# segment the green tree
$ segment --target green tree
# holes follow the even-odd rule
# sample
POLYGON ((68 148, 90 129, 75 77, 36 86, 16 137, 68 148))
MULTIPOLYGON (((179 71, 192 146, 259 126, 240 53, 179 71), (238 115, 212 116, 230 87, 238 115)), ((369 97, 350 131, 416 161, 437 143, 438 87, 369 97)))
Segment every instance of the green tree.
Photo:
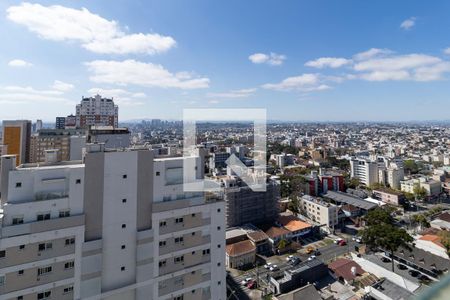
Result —
MULTIPOLYGON (((390 252, 392 258, 395 252, 401 247, 410 249, 413 239, 405 230, 394 225, 394 220, 392 217, 392 213, 391 209, 377 208, 369 212, 365 218, 366 224, 366 228, 363 230, 362 235, 363 242, 372 249, 382 249, 390 252)), ((392 259, 392 270, 394 273, 394 260, 392 259)))
POLYGON ((348 187, 353 189, 358 187, 361 184, 359 179, 357 178, 350 178, 350 179, 347 185, 348 187))
POLYGON ((450 232, 445 230, 443 230, 438 234, 441 240, 441 244, 446 248, 448 254, 450 254, 450 232))
POLYGON ((413 190, 414 196, 418 199, 422 200, 427 196, 427 192, 425 188, 418 185, 416 185, 413 190))
POLYGON ((290 202, 288 204, 288 209, 296 215, 300 212, 300 204, 298 199, 295 195, 294 197, 292 197, 290 202))
POLYGON ((430 224, 427 218, 424 214, 415 214, 417 215, 413 215, 412 219, 413 223, 417 224, 418 225, 422 228, 426 228, 430 227, 430 224))

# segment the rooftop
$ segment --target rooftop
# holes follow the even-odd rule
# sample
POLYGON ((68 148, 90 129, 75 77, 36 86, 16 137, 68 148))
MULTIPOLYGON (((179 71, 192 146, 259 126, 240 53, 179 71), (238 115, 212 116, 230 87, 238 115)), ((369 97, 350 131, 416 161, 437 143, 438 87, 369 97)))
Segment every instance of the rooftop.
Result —
POLYGON ((236 243, 227 245, 226 247, 226 251, 227 255, 234 257, 249 253, 255 251, 256 249, 255 245, 249 240, 245 240, 236 243))
POLYGON ((350 204, 359 208, 361 208, 367 210, 373 209, 377 207, 378 206, 377 204, 366 201, 358 197, 345 193, 341 192, 329 191, 323 197, 328 198, 334 201, 344 203, 350 204))

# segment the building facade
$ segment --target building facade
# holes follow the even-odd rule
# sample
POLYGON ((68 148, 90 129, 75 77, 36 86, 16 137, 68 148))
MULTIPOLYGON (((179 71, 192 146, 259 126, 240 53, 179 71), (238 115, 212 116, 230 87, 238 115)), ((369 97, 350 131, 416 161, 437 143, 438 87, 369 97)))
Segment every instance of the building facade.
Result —
POLYGON ((93 125, 98 126, 109 126, 118 127, 118 106, 114 104, 113 98, 105 98, 99 95, 95 95, 94 97, 83 97, 80 104, 76 105, 76 126, 79 128, 86 128, 93 125))
POLYGON ((317 198, 307 195, 305 195, 300 198, 300 202, 301 212, 305 214, 312 221, 324 226, 324 229, 330 232, 332 232, 338 224, 338 213, 339 209, 338 206, 332 204, 324 201, 319 198, 317 198))
POLYGON ((4 120, 3 123, 3 128, 2 145, 6 145, 6 153, 8 154, 17 155, 16 162, 17 166, 23 163, 29 162, 30 156, 30 151, 31 125, 31 121, 25 120, 4 120))
POLYGON ((226 299, 225 264, 225 207, 222 199, 202 193, 183 193, 182 175, 183 157, 155 158, 150 150, 105 151, 103 145, 89 145, 83 162, 60 162, 15 166, 15 156, 3 156, 1 174, 2 206, 3 210, 0 243, 0 253, 3 257, 0 262, 0 297, 7 299, 83 299, 92 297, 98 299, 226 299))
POLYGON ((378 182, 378 166, 377 162, 366 158, 354 158, 350 160, 351 177, 359 179, 362 184, 369 186, 373 184, 378 182))

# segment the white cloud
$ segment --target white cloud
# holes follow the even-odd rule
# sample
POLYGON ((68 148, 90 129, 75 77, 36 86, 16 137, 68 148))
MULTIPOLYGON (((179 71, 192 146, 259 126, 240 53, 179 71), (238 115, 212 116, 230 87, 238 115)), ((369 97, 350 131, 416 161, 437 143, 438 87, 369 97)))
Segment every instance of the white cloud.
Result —
POLYGON ((55 90, 61 91, 63 92, 67 92, 73 89, 74 89, 74 85, 69 83, 64 82, 57 80, 56 79, 51 87, 52 88, 55 90))
POLYGON ((319 68, 319 69, 328 67, 331 68, 338 68, 352 63, 352 61, 348 59, 343 58, 327 57, 323 57, 315 60, 309 61, 305 63, 305 66, 317 68, 319 68))
POLYGON ((275 66, 278 66, 282 64, 286 58, 286 57, 287 56, 274 53, 267 54, 261 53, 254 53, 248 57, 250 61, 256 64, 260 64, 264 63, 275 66))
POLYGON ((8 66, 13 67, 28 67, 32 66, 32 64, 26 61, 19 59, 14 59, 8 62, 8 66))
POLYGON ((424 81, 438 80, 443 78, 444 73, 450 72, 449 63, 437 57, 421 54, 409 54, 407 55, 400 55, 371 59, 357 63, 354 67, 354 71, 361 72, 358 76, 363 79, 371 81, 401 80, 424 81))
POLYGON ((353 59, 358 61, 361 60, 365 60, 376 57, 381 57, 392 54, 394 52, 388 49, 372 48, 368 50, 363 52, 358 53, 353 56, 353 59))
POLYGON ((69 104, 73 106, 74 102, 68 99, 63 96, 63 92, 55 90, 39 90, 32 87, 12 86, 4 86, 0 88, 0 103, 5 104, 24 104, 31 103, 29 104, 42 103, 52 103, 69 104))
POLYGON ((321 82, 320 75, 318 74, 312 74, 308 73, 297 76, 287 78, 278 83, 273 83, 263 84, 262 88, 280 91, 287 91, 296 90, 304 92, 318 91, 325 90, 331 87, 321 82))
POLYGON ((445 53, 443 54, 450 55, 450 47, 445 49, 444 50, 443 52, 445 53))
POLYGON ((415 24, 416 17, 415 19, 415 17, 411 17, 411 18, 405 20, 400 24, 400 28, 405 29, 403 30, 408 30, 412 28, 415 24))
POLYGON ((220 93, 208 93, 207 95, 208 97, 225 98, 245 98, 250 96, 253 95, 256 90, 255 88, 249 88, 251 89, 247 89, 233 90, 228 92, 220 93))
POLYGON ((24 25, 31 31, 38 34, 41 38, 56 41, 70 41, 79 42, 86 49, 95 53, 108 54, 122 54, 139 53, 152 54, 164 52, 175 46, 176 42, 172 37, 153 33, 143 33, 127 34, 121 29, 116 21, 105 19, 98 15, 92 13, 85 8, 79 9, 75 9, 57 5, 47 6, 43 6, 39 4, 23 3, 17 6, 12 6, 7 9, 7 15, 8 19, 18 24, 24 25))
POLYGON ((133 60, 115 61, 97 60, 85 63, 92 74, 89 78, 92 82, 101 83, 123 85, 135 85, 149 87, 192 89, 207 88, 209 85, 209 79, 204 77, 193 77, 195 76, 184 71, 182 78, 166 70, 163 66, 150 63, 146 63, 133 60))

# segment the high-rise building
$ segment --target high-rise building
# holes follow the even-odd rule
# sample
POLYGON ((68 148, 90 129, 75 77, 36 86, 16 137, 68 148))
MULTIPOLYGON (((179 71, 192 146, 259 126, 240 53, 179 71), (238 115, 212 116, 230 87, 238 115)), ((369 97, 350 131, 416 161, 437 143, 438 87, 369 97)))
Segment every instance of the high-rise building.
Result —
POLYGON ((66 118, 64 117, 56 117, 55 125, 55 129, 65 129, 65 124, 66 118))
POLYGON ((36 122, 35 127, 35 132, 37 132, 42 129, 43 129, 43 124, 42 120, 38 119, 36 122))
POLYGON ((371 160, 367 158, 354 158, 350 160, 351 177, 359 179, 361 183, 367 186, 371 185, 378 182, 378 165, 376 161, 371 160))
POLYGON ((31 121, 25 120, 4 120, 3 123, 3 131, 2 144, 7 146, 6 150, 6 154, 17 155, 16 163, 17 165, 28 162, 30 157, 30 149, 31 125, 31 121))
MULTIPOLYGON (((101 144, 88 145, 83 162, 54 162, 49 156, 48 163, 15 166, 15 156, 2 156, 1 185, 3 214, 1 215, 0 266, 1 297, 7 299, 83 299, 92 297, 99 299, 226 299, 225 244, 225 207, 222 199, 202 192, 184 193, 183 188, 183 159, 193 159, 198 162, 198 158, 169 157, 155 159, 151 150, 106 151, 101 144)), ((194 176, 201 176, 200 167, 194 176)))
POLYGON ((280 187, 277 181, 269 179, 266 185, 266 192, 256 192, 244 183, 236 176, 224 176, 217 178, 224 188, 223 195, 226 205, 226 217, 227 227, 241 226, 250 223, 256 225, 271 224, 278 218, 278 201, 280 198, 280 187))
POLYGON ((83 97, 80 104, 76 105, 76 126, 80 128, 88 127, 92 125, 101 126, 109 126, 118 127, 118 106, 114 104, 113 98, 104 98, 99 95, 95 95, 94 97, 83 97))

